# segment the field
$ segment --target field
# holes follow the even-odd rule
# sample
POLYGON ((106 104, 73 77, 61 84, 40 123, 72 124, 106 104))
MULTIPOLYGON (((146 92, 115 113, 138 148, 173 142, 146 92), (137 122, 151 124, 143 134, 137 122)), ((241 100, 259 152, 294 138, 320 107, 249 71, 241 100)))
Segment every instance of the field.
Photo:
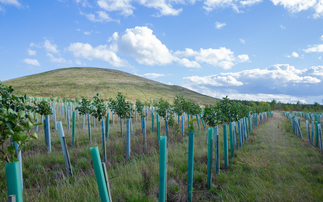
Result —
MULTIPOLYGON (((302 140, 291 133, 291 128, 289 120, 276 112, 274 116, 258 127, 253 129, 247 142, 235 152, 234 158, 230 160, 229 168, 224 170, 222 127, 220 127, 220 143, 221 173, 216 175, 213 167, 213 182, 210 190, 206 189, 207 167, 207 152, 206 131, 196 132, 195 139, 193 185, 193 201, 320 201, 323 196, 323 163, 321 154, 307 143, 306 138, 302 140)), ((63 122, 69 152, 73 169, 73 177, 67 177, 63 156, 58 135, 51 122, 52 153, 47 153, 45 146, 43 132, 40 126, 39 139, 25 146, 23 155, 24 201, 100 201, 98 189, 91 160, 90 147, 99 146, 102 155, 101 130, 98 121, 94 128, 92 122, 92 144, 88 143, 87 128, 82 129, 81 117, 76 125, 76 146, 72 149, 71 142, 71 130, 67 131, 67 126, 63 117, 59 117, 63 122)), ((132 139, 131 158, 126 160, 126 139, 121 137, 117 118, 114 126, 111 122, 109 139, 107 143, 108 173, 110 180, 111 193, 113 201, 158 201, 159 151, 157 144, 157 133, 151 131, 151 124, 147 124, 147 135, 148 152, 144 151, 140 122, 133 122, 135 136, 132 139)), ((167 201, 187 201, 187 162, 188 140, 187 133, 183 138, 178 127, 170 128, 168 151, 167 178, 167 201)), ((5 166, 1 164, 0 172, 1 202, 6 200, 5 166)), ((163 123, 161 134, 165 134, 163 123)))

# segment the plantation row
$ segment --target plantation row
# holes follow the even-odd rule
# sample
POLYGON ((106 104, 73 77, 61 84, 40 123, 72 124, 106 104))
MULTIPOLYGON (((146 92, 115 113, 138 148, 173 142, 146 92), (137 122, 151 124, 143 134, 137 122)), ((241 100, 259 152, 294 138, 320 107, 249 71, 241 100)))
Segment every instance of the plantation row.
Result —
POLYGON ((257 126, 267 118, 272 116, 273 112, 259 113, 253 113, 251 108, 231 101, 226 97, 214 105, 206 105, 203 109, 198 105, 179 96, 175 97, 172 106, 165 100, 161 99, 154 101, 153 106, 138 100, 134 106, 119 93, 115 100, 110 97, 109 102, 105 102, 97 95, 90 101, 84 98, 79 102, 65 102, 61 100, 21 97, 15 96, 11 87, 1 85, 1 111, 0 124, 1 130, 2 160, 6 162, 7 188, 8 196, 16 194, 17 201, 22 201, 22 164, 21 151, 24 147, 28 151, 26 143, 38 138, 37 131, 41 131, 38 127, 44 122, 45 144, 48 152, 52 151, 51 147, 57 143, 51 143, 51 132, 58 130, 60 141, 68 176, 73 176, 73 165, 69 157, 67 140, 63 132, 72 129, 71 145, 72 149, 78 145, 86 145, 85 140, 78 140, 77 133, 78 129, 85 129, 86 117, 88 124, 88 145, 92 142, 91 126, 96 127, 95 121, 101 121, 102 143, 102 153, 103 163, 101 163, 98 147, 90 148, 100 195, 102 201, 110 201, 111 197, 106 169, 107 157, 107 152, 109 140, 109 129, 118 118, 120 122, 120 136, 114 138, 123 139, 123 124, 127 122, 126 137, 126 159, 131 158, 131 139, 135 140, 132 121, 137 122, 137 116, 140 116, 141 127, 143 138, 144 152, 148 153, 147 145, 150 141, 147 134, 146 122, 151 121, 151 129, 149 133, 156 131, 155 142, 160 151, 159 196, 160 201, 165 201, 167 194, 166 181, 167 145, 170 139, 169 128, 185 137, 185 123, 189 137, 188 160, 188 184, 187 193, 188 201, 192 200, 194 146, 194 132, 202 131, 202 126, 206 131, 206 123, 209 127, 208 132, 208 156, 207 188, 212 184, 212 163, 213 139, 214 142, 216 173, 220 173, 219 135, 218 126, 223 123, 224 166, 228 169, 229 162, 229 150, 231 153, 230 158, 233 158, 234 151, 246 141, 253 126, 257 126), (161 132, 160 116, 164 119, 164 133, 161 132), (229 124, 229 138, 227 134, 227 124, 229 124), (177 124, 175 120, 177 115, 177 124), (230 139, 230 145, 227 144, 230 139))
POLYGON ((298 116, 305 119, 306 134, 309 144, 310 144, 316 148, 319 148, 320 152, 322 152, 322 131, 323 117, 322 113, 317 113, 305 112, 307 113, 301 112, 293 112, 295 113, 282 111, 281 114, 284 115, 290 120, 292 129, 294 134, 303 139, 303 136, 304 132, 302 132, 301 127, 301 119, 299 118, 295 118, 298 116))

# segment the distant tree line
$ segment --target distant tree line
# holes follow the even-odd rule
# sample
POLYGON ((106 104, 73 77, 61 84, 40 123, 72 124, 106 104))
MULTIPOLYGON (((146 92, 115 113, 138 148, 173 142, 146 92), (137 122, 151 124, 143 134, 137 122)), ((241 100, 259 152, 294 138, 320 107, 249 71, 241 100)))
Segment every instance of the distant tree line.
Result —
POLYGON ((267 106, 269 105, 272 110, 289 111, 302 111, 319 112, 323 112, 323 105, 321 105, 317 102, 316 102, 313 104, 302 104, 299 100, 296 104, 288 103, 277 102, 274 98, 271 102, 257 101, 237 100, 233 100, 235 101, 244 104, 244 105, 249 106, 253 108, 256 106, 267 106))

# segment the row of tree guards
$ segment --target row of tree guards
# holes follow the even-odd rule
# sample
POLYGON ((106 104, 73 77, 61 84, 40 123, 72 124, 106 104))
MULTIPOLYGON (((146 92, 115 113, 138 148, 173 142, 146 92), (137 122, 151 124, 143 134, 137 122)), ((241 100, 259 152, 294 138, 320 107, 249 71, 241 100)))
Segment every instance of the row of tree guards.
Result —
POLYGON ((301 129, 301 120, 300 118, 296 118, 297 116, 301 117, 305 119, 307 136, 308 142, 312 145, 317 148, 319 148, 320 152, 322 152, 322 125, 323 117, 322 113, 300 112, 288 112, 282 111, 281 114, 284 115, 290 120, 293 133, 297 136, 303 139, 303 135, 301 129))
MULTIPOLYGON (((72 130, 72 147, 75 147, 75 130, 80 114, 82 119, 82 128, 85 129, 85 120, 87 116, 87 121, 89 137, 89 143, 91 143, 91 117, 94 128, 96 120, 101 121, 103 162, 101 162, 98 147, 93 147, 90 149, 96 177, 98 184, 100 195, 102 201, 112 201, 110 192, 107 172, 105 164, 106 160, 106 142, 109 137, 109 127, 110 121, 114 124, 116 114, 120 119, 120 127, 121 137, 123 137, 123 125, 126 120, 126 128, 127 149, 126 154, 127 158, 131 158, 131 138, 134 134, 132 124, 132 119, 138 120, 139 114, 143 136, 144 147, 147 151, 146 130, 146 123, 151 120, 152 132, 157 131, 156 143, 160 146, 160 188, 159 201, 165 201, 167 194, 167 166, 167 142, 169 134, 168 127, 174 126, 176 122, 175 119, 177 115, 177 123, 181 128, 182 136, 184 137, 185 123, 186 121, 189 139, 188 156, 188 200, 192 201, 193 172, 194 152, 194 134, 197 130, 201 132, 201 124, 206 130, 206 125, 210 126, 207 136, 208 141, 208 156, 207 187, 210 188, 212 181, 212 166, 213 146, 215 149, 215 154, 216 160, 215 169, 217 174, 220 174, 219 140, 218 125, 223 124, 225 169, 229 167, 229 163, 227 123, 229 127, 231 159, 235 151, 245 143, 253 126, 257 126, 263 122, 266 118, 274 116, 272 112, 253 113, 249 107, 230 101, 227 97, 220 101, 215 106, 207 105, 202 110, 199 105, 191 101, 187 101, 181 96, 176 96, 171 106, 166 100, 160 99, 153 103, 152 107, 138 100, 134 107, 120 92, 115 99, 110 98, 108 102, 104 102, 97 93, 90 102, 84 96, 80 102, 63 102, 63 100, 50 100, 38 98, 31 98, 25 97, 16 103, 24 103, 24 108, 18 109, 14 106, 9 106, 4 109, 8 112, 15 114, 15 111, 8 110, 14 107, 20 114, 19 110, 23 110, 26 114, 17 115, 17 117, 30 122, 26 126, 28 130, 34 128, 37 133, 39 125, 44 123, 45 143, 48 152, 51 152, 51 135, 50 116, 54 125, 52 129, 58 131, 67 172, 67 176, 73 176, 72 166, 70 161, 64 133, 63 123, 57 120, 57 115, 64 118, 66 125, 66 130, 72 130), (160 118, 165 122, 165 134, 161 135, 161 129, 160 118)), ((13 168, 6 165, 8 194, 11 198, 15 196, 17 201, 22 201, 23 180, 22 177, 22 161, 20 153, 21 147, 23 140, 19 141, 13 137, 12 141, 15 146, 15 152, 10 152, 14 155, 12 162, 19 161, 11 166, 15 167, 13 168)), ((28 138, 38 138, 36 133, 28 133, 28 138)), ((4 127, 0 121, 0 125, 3 129, 4 127)), ((1 99, 2 103, 8 102, 1 99)))

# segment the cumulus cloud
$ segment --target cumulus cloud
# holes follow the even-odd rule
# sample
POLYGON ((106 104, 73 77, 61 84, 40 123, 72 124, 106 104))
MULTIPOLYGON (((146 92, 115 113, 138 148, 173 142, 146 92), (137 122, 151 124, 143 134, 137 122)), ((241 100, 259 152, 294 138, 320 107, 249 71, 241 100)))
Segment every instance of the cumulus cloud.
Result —
POLYGON ((0 3, 7 5, 12 5, 18 7, 22 6, 21 5, 18 0, 0 0, 0 3))
POLYGON ((117 20, 115 20, 110 17, 105 11, 97 11, 96 14, 98 15, 96 15, 92 13, 88 14, 83 14, 81 11, 81 15, 85 15, 90 21, 95 22, 102 22, 100 23, 107 22, 115 21, 120 22, 117 20))
POLYGON ((282 29, 286 29, 287 28, 282 25, 280 25, 281 30, 282 29))
POLYGON ((38 59, 31 59, 27 58, 23 60, 24 62, 30 65, 39 66, 40 66, 40 63, 36 60, 38 59))
POLYGON ((36 51, 31 49, 29 49, 27 50, 28 54, 28 55, 32 56, 36 55, 36 51))
POLYGON ((152 79, 160 77, 167 76, 165 74, 151 73, 147 73, 140 76, 147 78, 152 79))
POLYGON ((184 5, 185 1, 179 1, 159 0, 135 0, 137 1, 129 0, 98 0, 97 3, 99 7, 107 11, 120 11, 122 15, 128 16, 133 14, 133 10, 136 8, 131 4, 135 3, 149 8, 153 8, 158 10, 160 12, 156 14, 156 16, 169 15, 177 15, 182 11, 181 7, 180 9, 175 9, 173 8, 173 4, 178 4, 180 3, 184 5))
POLYGON ((213 9, 231 7, 236 13, 237 11, 239 13, 243 11, 240 11, 239 8, 242 8, 246 6, 251 6, 258 3, 262 2, 262 0, 205 0, 203 8, 208 12, 212 11, 213 9))
POLYGON ((47 55, 50 59, 51 62, 56 63, 67 63, 67 62, 64 58, 60 57, 57 58, 52 55, 51 53, 47 53, 47 55))
POLYGON ((215 26, 216 29, 220 29, 225 26, 226 26, 226 23, 224 23, 217 22, 216 21, 215 26))
POLYGON ((111 51, 107 46, 108 45, 100 45, 96 47, 92 47, 90 44, 86 43, 82 43, 78 42, 79 43, 71 43, 69 47, 67 49, 74 54, 75 57, 79 57, 89 59, 87 60, 99 59, 107 62, 113 66, 118 67, 129 66, 128 62, 118 57, 115 52, 111 51))
POLYGON ((211 49, 213 48, 205 49, 201 48, 199 51, 195 51, 191 49, 187 48, 183 51, 177 51, 176 50, 175 55, 179 57, 194 57, 196 62, 201 63, 206 63, 215 67, 219 67, 223 69, 230 69, 236 64, 239 62, 245 62, 249 61, 249 56, 245 54, 241 55, 239 55, 237 59, 234 55, 234 52, 224 47, 222 47, 218 49, 211 49))
POLYGON ((254 69, 231 73, 222 73, 214 75, 204 76, 196 76, 184 77, 185 87, 195 90, 202 93, 220 98, 228 94, 230 98, 238 99, 257 100, 256 98, 263 100, 269 99, 270 100, 278 98, 287 102, 292 98, 296 100, 305 99, 305 97, 314 97, 323 94, 322 84, 323 76, 323 66, 315 66, 301 70, 287 64, 277 64, 264 69, 254 69))
POLYGON ((57 45, 53 43, 46 39, 44 43, 44 47, 46 51, 53 53, 57 53, 60 51, 57 49, 57 45))
POLYGON ((313 15, 314 18, 322 17, 323 15, 323 4, 322 0, 270 0, 272 1, 274 5, 280 5, 289 10, 290 12, 295 13, 310 9, 314 10, 315 13, 313 15))
POLYGON ((148 65, 164 65, 172 63, 176 59, 170 52, 166 46, 154 35, 152 30, 147 27, 136 27, 131 29, 127 29, 123 34, 119 36, 119 35, 116 31, 112 37, 115 43, 115 50, 125 53, 135 58, 138 63, 148 65))
POLYGON ((239 39, 241 43, 245 44, 245 40, 243 39, 239 39))
POLYGON ((323 34, 320 38, 321 41, 323 41, 323 34))
POLYGON ((296 57, 295 58, 299 57, 298 53, 294 52, 292 53, 292 57, 296 57))
POLYGON ((114 66, 127 66, 125 60, 120 59, 116 53, 132 57, 140 64, 154 66, 168 65, 174 63, 190 68, 201 68, 201 64, 204 63, 225 69, 229 69, 238 63, 249 61, 249 56, 245 54, 239 55, 235 58, 233 51, 224 47, 217 49, 201 49, 197 51, 188 48, 183 51, 175 51, 175 53, 167 48, 168 47, 159 40, 150 28, 143 26, 145 27, 138 27, 127 29, 122 33, 115 32, 108 40, 109 45, 101 45, 94 48, 90 44, 76 43, 71 44, 68 49, 69 51, 73 52, 75 57, 81 57, 89 59, 100 59, 108 62, 114 66))
POLYGON ((323 44, 318 44, 313 46, 312 46, 306 49, 303 50, 307 53, 316 52, 323 52, 323 44))
POLYGON ((87 31, 85 31, 84 34, 87 35, 91 35, 91 32, 87 31))

